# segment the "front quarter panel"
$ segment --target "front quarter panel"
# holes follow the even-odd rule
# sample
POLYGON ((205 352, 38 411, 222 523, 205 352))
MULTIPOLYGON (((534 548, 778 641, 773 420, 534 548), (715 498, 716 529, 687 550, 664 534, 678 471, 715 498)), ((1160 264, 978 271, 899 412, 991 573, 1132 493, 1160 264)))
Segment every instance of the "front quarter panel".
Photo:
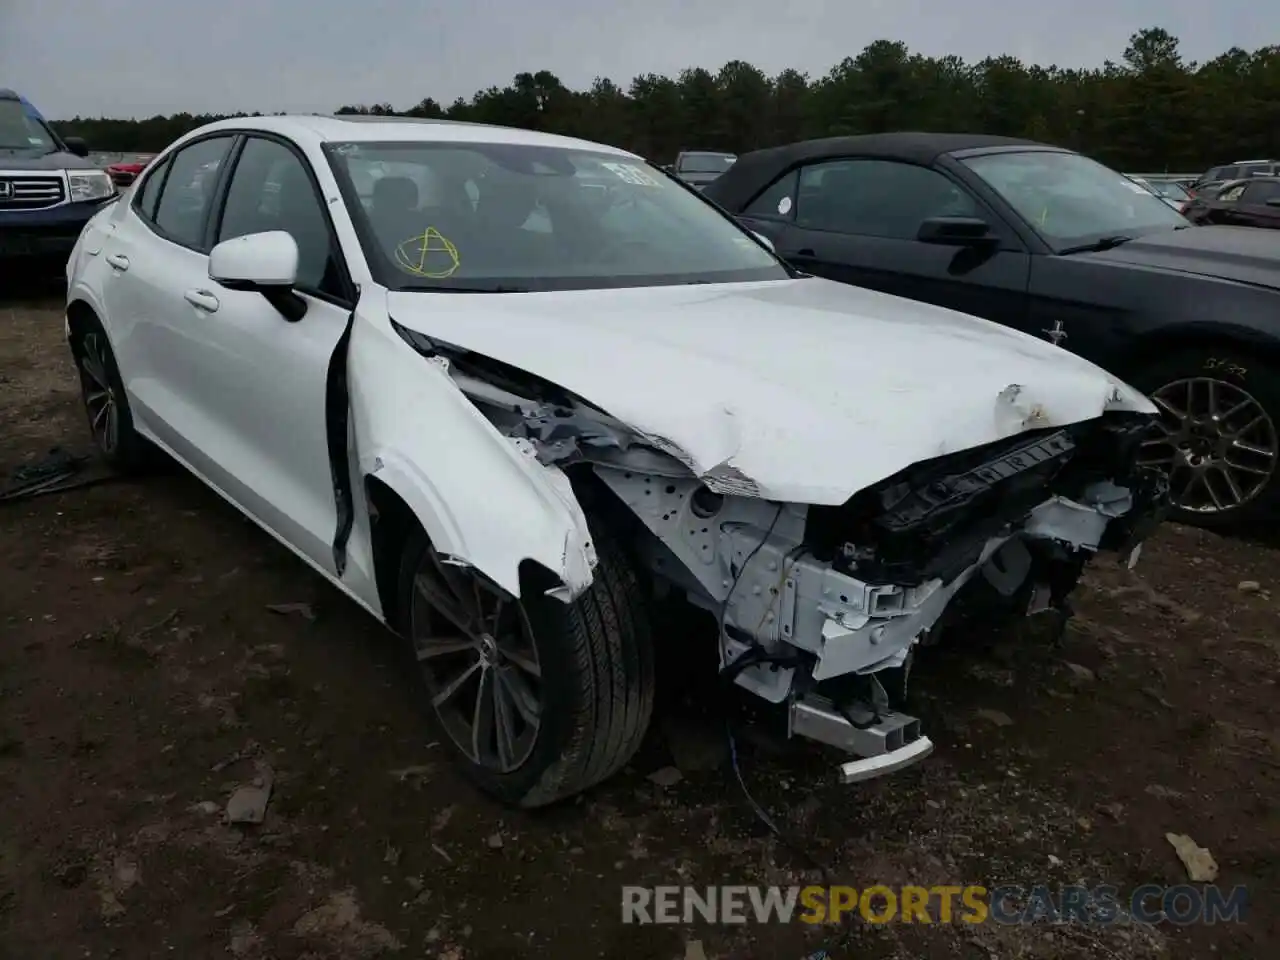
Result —
POLYGON ((1121 377, 1132 377, 1148 360, 1155 359, 1163 345, 1185 342, 1228 342, 1274 350, 1280 343, 1280 290, 1183 272, 1111 261, 1085 254, 1062 257, 1046 256, 1032 258, 1033 329, 1045 336, 1056 328, 1066 335, 1061 345, 1121 377))
MULTIPOLYGON (((103 260, 102 253, 107 239, 116 228, 120 206, 118 201, 106 206, 87 222, 80 234, 70 254, 66 265, 67 295, 68 306, 77 301, 87 304, 107 327, 108 321, 103 297, 103 285, 110 271, 103 260)), ((64 329, 69 340, 70 328, 68 320, 64 329)))
POLYGON ((539 463, 532 449, 501 435, 457 387, 444 360, 420 355, 393 331, 386 315, 373 319, 360 315, 353 326, 349 350, 350 399, 360 476, 377 478, 399 496, 417 517, 436 550, 473 566, 515 596, 520 594, 520 565, 531 559, 559 577, 566 590, 561 599, 573 598, 591 583, 596 557, 586 520, 562 471, 539 463))

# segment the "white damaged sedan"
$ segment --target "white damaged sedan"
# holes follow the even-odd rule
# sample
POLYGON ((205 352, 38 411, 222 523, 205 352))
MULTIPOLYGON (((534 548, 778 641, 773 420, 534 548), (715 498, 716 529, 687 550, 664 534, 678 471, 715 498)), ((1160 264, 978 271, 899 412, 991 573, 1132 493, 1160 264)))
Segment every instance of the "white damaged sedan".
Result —
POLYGON ((130 193, 88 223, 68 262, 67 334, 95 441, 118 470, 142 469, 158 450, 174 458, 401 636, 419 668, 424 698, 463 766, 481 787, 513 805, 545 805, 608 778, 636 751, 653 712, 653 598, 671 593, 710 613, 705 645, 681 655, 717 659, 723 677, 788 711, 790 731, 837 748, 845 781, 861 780, 917 762, 932 746, 898 696, 916 648, 941 639, 943 624, 1067 610, 1067 597, 1094 552, 1135 550, 1164 510, 1164 480, 1135 465, 1136 446, 1155 418, 1152 404, 1102 370, 1046 342, 964 315, 795 273, 711 203, 635 155, 589 142, 489 126, 389 118, 299 116, 224 120, 188 134, 155 159, 130 193))

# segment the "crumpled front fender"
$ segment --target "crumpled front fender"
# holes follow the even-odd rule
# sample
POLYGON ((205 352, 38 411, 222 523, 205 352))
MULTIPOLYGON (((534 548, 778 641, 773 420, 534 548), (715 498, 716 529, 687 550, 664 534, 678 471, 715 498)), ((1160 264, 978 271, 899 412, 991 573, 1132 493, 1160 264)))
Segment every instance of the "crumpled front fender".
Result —
POLYGON ((563 600, 575 597, 592 582, 596 555, 584 515, 562 470, 538 463, 531 444, 502 436, 462 393, 448 373, 447 360, 420 356, 385 325, 375 321, 354 323, 349 348, 349 389, 359 476, 375 477, 400 497, 417 518, 436 550, 471 565, 513 595, 520 595, 520 565, 529 559, 557 575, 566 590, 558 593, 563 600))

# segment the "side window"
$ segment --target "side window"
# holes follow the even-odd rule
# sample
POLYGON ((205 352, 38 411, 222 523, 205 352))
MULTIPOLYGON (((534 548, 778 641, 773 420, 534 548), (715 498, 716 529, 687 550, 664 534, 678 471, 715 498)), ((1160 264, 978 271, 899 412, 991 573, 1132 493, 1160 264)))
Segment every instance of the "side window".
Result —
POLYGON ((171 157, 167 159, 150 172, 142 183, 135 188, 136 198, 134 202, 135 210, 147 220, 154 221, 156 204, 163 181, 171 162, 171 157))
POLYGON ((776 219, 781 218, 790 220, 793 216, 795 208, 795 197, 799 176, 799 171, 792 171, 776 181, 747 206, 744 212, 745 216, 776 219))
POLYGON ((922 222, 932 217, 949 216, 980 216, 980 211, 969 194, 938 172, 912 164, 880 160, 842 160, 815 164, 800 170, 796 208, 796 224, 804 228, 895 239, 914 239, 922 222))
POLYGON ((320 200, 303 160, 289 148, 277 141, 251 136, 246 142, 233 171, 216 239, 220 242, 249 234, 279 230, 287 232, 295 239, 299 252, 297 284, 300 289, 341 295, 336 263, 333 259, 330 229, 320 200))
POLYGON ((201 249, 205 217, 211 204, 219 173, 233 138, 226 136, 199 141, 179 151, 171 161, 170 172, 159 200, 154 219, 155 224, 169 239, 194 249, 201 249))
POLYGON ((1238 201, 1243 193, 1247 184, 1240 184, 1229 188, 1218 195, 1217 199, 1222 202, 1234 203, 1238 201))
POLYGON ((1242 202, 1250 204, 1265 204, 1269 199, 1280 196, 1280 184, 1270 181, 1256 181, 1246 185, 1242 202))

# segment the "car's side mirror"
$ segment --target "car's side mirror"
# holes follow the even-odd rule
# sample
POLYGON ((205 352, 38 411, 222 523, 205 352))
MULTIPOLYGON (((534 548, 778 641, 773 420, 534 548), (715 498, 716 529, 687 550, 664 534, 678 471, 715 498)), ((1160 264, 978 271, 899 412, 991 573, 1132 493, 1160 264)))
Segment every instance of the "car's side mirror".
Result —
POLYGON ((994 242, 998 239, 991 231, 988 223, 983 219, 971 217, 936 217, 923 220, 917 232, 917 240, 926 243, 960 246, 980 245, 994 242))
POLYGON ((297 276, 299 254, 296 241, 288 232, 277 230, 246 235, 221 242, 210 251, 208 272, 210 279, 227 289, 261 293, 288 320, 295 323, 306 313, 306 302, 293 291, 297 276))
POLYGON ((776 254, 776 249, 770 239, 766 236, 758 232, 753 230, 752 233, 755 238, 772 253, 776 254))
POLYGON ((288 232, 277 230, 245 235, 221 242, 212 249, 209 261, 209 278, 230 289, 292 288, 296 280, 299 253, 296 242, 288 232))
POLYGON ((73 137, 63 137, 62 140, 68 152, 83 158, 88 156, 89 150, 87 143, 83 138, 71 136, 73 137))

